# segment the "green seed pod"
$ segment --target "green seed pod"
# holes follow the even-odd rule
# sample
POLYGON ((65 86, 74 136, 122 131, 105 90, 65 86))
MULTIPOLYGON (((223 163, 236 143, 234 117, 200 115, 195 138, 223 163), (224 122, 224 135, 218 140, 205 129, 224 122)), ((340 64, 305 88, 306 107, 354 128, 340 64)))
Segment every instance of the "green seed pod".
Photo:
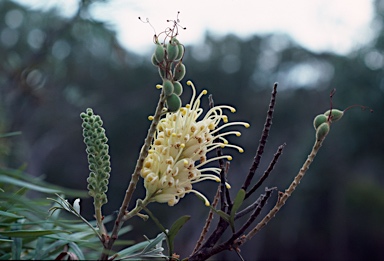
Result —
POLYGON ((176 81, 174 82, 173 83, 174 88, 173 93, 176 94, 178 96, 180 96, 182 94, 183 90, 183 88, 180 82, 176 81))
POLYGON ((159 74, 162 79, 166 78, 165 75, 165 70, 160 67, 158 69, 159 74))
POLYGON ((323 123, 317 128, 316 133, 316 138, 318 141, 324 139, 325 137, 328 133, 330 129, 329 122, 325 122, 323 123))
POLYGON ((186 70, 185 65, 180 62, 175 66, 173 76, 174 76, 173 80, 175 81, 179 81, 182 80, 186 73, 186 70))
POLYGON ((155 55, 155 58, 159 64, 160 63, 164 60, 165 55, 165 51, 163 46, 161 44, 157 44, 156 47, 154 55, 155 55))
POLYGON ((168 80, 164 80, 163 83, 163 89, 164 93, 166 96, 170 96, 174 91, 174 86, 171 81, 168 80))
POLYGON ((180 43, 179 40, 175 37, 174 37, 169 41, 173 44, 179 44, 180 43))
POLYGON ((172 94, 166 98, 167 106, 169 112, 175 112, 180 109, 181 105, 181 101, 179 97, 175 94, 172 94))
POLYGON ((180 60, 183 56, 184 52, 184 46, 181 44, 177 44, 178 50, 178 55, 175 59, 176 61, 180 60))
POLYGON ((154 53, 151 58, 151 61, 154 66, 158 66, 159 63, 156 59, 156 57, 154 53))
POLYGON ((315 130, 323 123, 327 121, 328 117, 326 115, 322 114, 318 115, 317 115, 314 120, 313 123, 315 130))
MULTIPOLYGON (((342 117, 344 113, 343 111, 336 109, 332 109, 331 117, 331 121, 334 122, 335 122, 342 118, 342 117)), ((330 109, 323 114, 326 115, 328 117, 330 113, 330 109)))
POLYGON ((172 42, 173 41, 170 41, 166 48, 167 50, 167 57, 168 61, 174 61, 178 55, 179 49, 178 50, 178 46, 177 44, 172 42))

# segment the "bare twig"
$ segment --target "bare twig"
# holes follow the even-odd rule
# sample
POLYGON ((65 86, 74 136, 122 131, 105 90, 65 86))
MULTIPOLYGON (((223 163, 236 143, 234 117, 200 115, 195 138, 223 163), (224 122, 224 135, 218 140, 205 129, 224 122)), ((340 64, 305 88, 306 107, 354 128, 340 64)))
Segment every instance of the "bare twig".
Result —
MULTIPOLYGON (((214 215, 214 214, 213 210, 210 210, 204 226, 202 230, 201 234, 198 240, 192 253, 192 254, 196 252, 201 246, 204 239, 209 230, 209 228, 213 219, 214 215)), ((212 203, 212 207, 215 208, 217 205, 218 204, 221 192, 221 185, 219 185, 217 190, 216 193, 216 194, 212 203)))
MULTIPOLYGON (((246 215, 251 212, 259 206, 261 201, 264 197, 263 196, 265 195, 261 194, 255 202, 250 205, 246 208, 242 210, 237 213, 236 212, 235 220, 236 220, 246 215)), ((275 190, 278 188, 274 187, 272 188, 268 189, 270 190, 275 190)))
POLYGON ((274 155, 274 156, 267 169, 264 173, 260 178, 256 184, 246 193, 245 199, 247 198, 257 190, 267 178, 277 162, 282 153, 283 150, 286 144, 284 142, 284 144, 279 146, 277 151, 274 155))
POLYGON ((266 188, 265 190, 265 194, 260 195, 260 202, 254 211, 248 219, 240 229, 235 233, 232 236, 227 242, 227 244, 233 244, 233 242, 243 234, 248 227, 255 221, 257 217, 260 213, 262 209, 265 205, 272 194, 275 189, 276 191, 276 188, 266 188))
POLYGON ((259 165, 261 157, 264 151, 265 144, 266 144, 272 122, 273 115, 275 103, 277 92, 277 87, 278 83, 275 83, 273 87, 273 92, 272 90, 271 98, 264 127, 256 154, 255 158, 243 185, 242 188, 246 191, 249 186, 256 171, 259 165))
POLYGON ((287 200, 292 194, 309 168, 321 146, 325 138, 325 136, 321 139, 316 141, 313 147, 311 152, 299 172, 294 179, 288 188, 284 192, 279 192, 279 197, 277 202, 273 209, 258 223, 256 227, 252 230, 243 238, 242 243, 244 243, 249 240, 269 222, 286 202, 287 200))

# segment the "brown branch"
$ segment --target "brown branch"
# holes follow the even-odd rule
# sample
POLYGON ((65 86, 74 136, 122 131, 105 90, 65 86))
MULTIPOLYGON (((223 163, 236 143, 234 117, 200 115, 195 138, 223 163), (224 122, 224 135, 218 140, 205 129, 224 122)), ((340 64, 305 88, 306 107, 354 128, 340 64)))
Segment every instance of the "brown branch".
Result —
POLYGON ((246 193, 245 199, 246 199, 256 191, 268 177, 270 173, 273 169, 282 153, 283 150, 286 144, 284 142, 284 144, 279 146, 277 151, 274 155, 274 156, 267 169, 264 173, 260 178, 256 184, 246 193))
MULTIPOLYGON (((201 233, 199 238, 192 253, 192 254, 196 252, 201 246, 208 232, 212 221, 214 216, 214 214, 213 210, 210 210, 204 226, 201 233)), ((217 189, 216 194, 212 203, 212 207, 215 208, 217 205, 218 204, 221 193, 221 184, 220 184, 217 189)))
MULTIPOLYGON (((244 209, 235 214, 235 220, 236 220, 246 215, 251 212, 258 207, 262 198, 262 195, 260 195, 256 201, 244 209)), ((272 188, 269 189, 271 190, 275 190, 278 188, 274 187, 272 188)))
POLYGON ((140 176, 140 172, 143 166, 144 161, 148 153, 149 148, 152 141, 163 110, 165 106, 165 95, 163 90, 160 95, 159 101, 157 106, 156 111, 145 139, 143 147, 141 149, 139 157, 137 161, 135 169, 128 187, 117 217, 115 221, 113 229, 111 235, 111 237, 107 239, 104 245, 104 249, 100 257, 100 260, 104 260, 108 259, 109 253, 114 243, 118 237, 118 233, 122 226, 125 220, 124 216, 125 217, 127 213, 127 209, 130 202, 140 176))
MULTIPOLYGON (((237 232, 228 240, 226 242, 216 246, 210 245, 205 244, 202 248, 189 257, 189 261, 205 260, 214 255, 225 250, 229 250, 233 246, 235 242, 239 241, 238 238, 251 224, 256 218, 259 214, 262 208, 265 204, 267 200, 271 195, 272 191, 273 193, 274 188, 270 189, 266 189, 266 193, 265 194, 260 196, 259 205, 244 226, 237 232)), ((224 221, 226 225, 225 229, 228 227, 228 223, 224 221)))
POLYGON ((266 119, 259 144, 253 163, 242 187, 246 192, 249 186, 256 171, 259 165, 261 157, 264 151, 264 148, 266 144, 269 133, 272 123, 273 114, 274 110, 276 97, 277 93, 277 87, 278 83, 275 83, 273 87, 273 92, 272 90, 271 98, 268 111, 267 110, 267 115, 266 119))
POLYGON ((284 192, 279 192, 279 197, 276 204, 272 210, 258 223, 256 227, 252 230, 242 239, 242 244, 249 240, 269 222, 276 214, 286 202, 287 200, 292 194, 309 168, 321 146, 325 138, 325 136, 321 139, 316 141, 313 147, 311 152, 308 156, 307 160, 304 163, 302 167, 288 188, 284 192))

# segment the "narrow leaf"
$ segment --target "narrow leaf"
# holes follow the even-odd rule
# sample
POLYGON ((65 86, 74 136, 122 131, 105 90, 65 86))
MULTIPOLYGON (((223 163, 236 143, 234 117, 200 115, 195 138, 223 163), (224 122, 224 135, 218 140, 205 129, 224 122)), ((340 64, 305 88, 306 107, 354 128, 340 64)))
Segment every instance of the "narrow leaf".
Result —
POLYGON ((3 211, 0 210, 0 216, 7 217, 7 218, 11 218, 20 219, 25 217, 21 216, 11 213, 3 211))
POLYGON ((16 132, 11 132, 3 134, 0 134, 0 138, 10 137, 13 136, 20 135, 23 133, 20 131, 14 131, 16 132))
POLYGON ((45 193, 57 193, 61 192, 59 190, 47 188, 42 186, 36 185, 20 180, 15 179, 10 177, 4 176, 0 176, 0 183, 4 183, 13 185, 27 188, 33 190, 45 193))
MULTIPOLYGON (((10 243, 14 241, 13 240, 7 239, 1 239, 0 237, 0 242, 6 243, 10 243)), ((0 260, 1 260, 1 259, 0 258, 0 260)))
POLYGON ((151 242, 144 248, 143 253, 145 253, 153 248, 155 248, 157 244, 158 244, 166 238, 166 234, 162 232, 163 233, 158 234, 158 235, 155 239, 151 240, 151 242))
POLYGON ((13 238, 12 247, 12 259, 15 260, 19 260, 21 259, 22 243, 22 239, 20 238, 13 238))
POLYGON ((67 233, 70 234, 70 232, 69 231, 59 230, 19 230, 17 231, 0 231, 0 235, 11 237, 18 237, 22 238, 29 237, 38 237, 53 234, 63 233, 67 233))
POLYGON ((175 237, 179 231, 183 226, 191 217, 192 216, 185 215, 176 220, 172 225, 168 233, 167 234, 169 245, 170 250, 169 248, 170 253, 169 254, 171 255, 173 251, 173 242, 175 237))
POLYGON ((85 260, 85 259, 84 255, 82 251, 77 244, 76 244, 72 242, 70 242, 69 245, 71 252, 73 252, 79 259, 80 260, 85 260))
POLYGON ((217 210, 214 208, 215 207, 209 206, 211 210, 217 214, 221 217, 226 221, 229 223, 230 217, 229 215, 221 210, 217 210))
POLYGON ((239 209, 243 202, 245 197, 246 193, 244 189, 240 189, 235 198, 234 201, 231 211, 230 218, 230 224, 232 228, 233 233, 234 231, 234 218, 237 211, 239 209))

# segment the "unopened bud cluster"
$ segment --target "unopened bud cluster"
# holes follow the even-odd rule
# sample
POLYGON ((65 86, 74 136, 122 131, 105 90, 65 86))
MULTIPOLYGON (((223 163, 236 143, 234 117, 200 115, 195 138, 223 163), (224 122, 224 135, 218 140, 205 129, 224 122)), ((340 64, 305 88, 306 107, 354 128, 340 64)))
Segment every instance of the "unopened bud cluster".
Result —
POLYGON ((324 138, 328 133, 330 129, 330 125, 331 123, 339 120, 343 116, 344 112, 340 110, 336 109, 326 111, 324 114, 320 114, 315 117, 313 124, 316 131, 316 136, 317 140, 320 140, 324 138))
POLYGON ((110 165, 110 157, 108 154, 109 147, 107 143, 108 140, 105 133, 105 130, 102 126, 103 123, 99 115, 94 115, 92 109, 88 108, 85 113, 83 112, 80 116, 83 120, 82 126, 83 130, 84 143, 86 144, 86 150, 88 157, 90 176, 87 178, 89 194, 94 197, 94 205, 100 207, 108 202, 106 194, 107 191, 111 168, 110 165))
POLYGON ((185 65, 181 62, 184 55, 184 47, 175 37, 171 37, 171 39, 166 43, 159 43, 156 39, 156 46, 154 54, 152 56, 152 63, 158 67, 159 73, 163 81, 163 85, 161 86, 166 97, 166 101, 168 112, 175 112, 180 109, 181 105, 181 101, 179 97, 182 94, 183 90, 182 84, 179 82, 184 78, 186 71, 185 65))

